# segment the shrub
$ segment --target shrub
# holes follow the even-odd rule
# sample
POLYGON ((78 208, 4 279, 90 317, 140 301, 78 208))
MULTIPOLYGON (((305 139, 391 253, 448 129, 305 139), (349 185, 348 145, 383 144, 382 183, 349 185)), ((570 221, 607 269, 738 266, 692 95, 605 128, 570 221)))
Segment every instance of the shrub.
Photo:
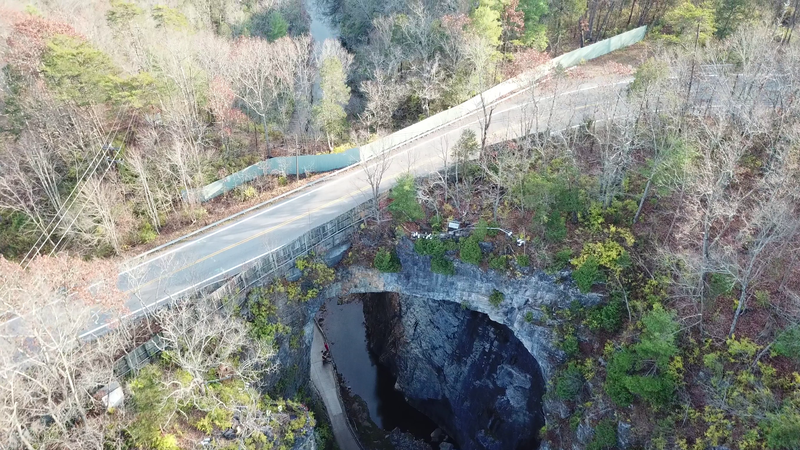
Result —
POLYGON ((800 325, 796 325, 785 330, 778 336, 774 343, 772 348, 775 354, 791 358, 796 361, 800 361, 800 325))
POLYGON ((414 246, 415 252, 423 256, 443 256, 446 250, 445 244, 442 240, 437 238, 431 239, 419 239, 414 242, 414 246))
POLYGON ((433 231, 443 231, 444 220, 441 215, 437 214, 432 217, 431 218, 429 223, 433 231))
POLYGON ((561 250, 556 253, 553 260, 552 269, 558 271, 562 270, 568 267, 569 263, 572 258, 572 251, 569 247, 561 250))
POLYGON ((776 450, 781 449, 792 450, 800 448, 800 412, 795 408, 785 404, 778 413, 768 413, 766 418, 760 425, 765 434, 767 448, 776 450))
POLYGON ((478 241, 485 241, 488 231, 488 224, 486 220, 482 218, 480 218, 472 234, 478 241))
POLYGON ((727 339, 726 342, 728 349, 729 356, 732 361, 747 362, 752 361, 752 360, 756 353, 760 348, 760 346, 748 338, 744 337, 737 340, 735 335, 727 339))
POLYGON ((576 284, 581 292, 586 293, 590 291, 592 286, 597 282, 602 280, 602 275, 601 275, 597 259, 593 257, 589 257, 571 274, 576 284))
POLYGON ((665 310, 660 304, 655 304, 653 310, 643 316, 642 321, 644 328, 639 342, 627 349, 620 350, 613 355, 607 366, 605 389, 609 396, 620 406, 627 406, 632 402, 634 394, 655 407, 665 405, 672 401, 678 380, 676 375, 670 367, 670 362, 678 353, 675 337, 679 328, 674 311, 665 310))
POLYGON ((374 259, 373 263, 375 268, 382 272, 393 273, 400 272, 402 266, 395 250, 379 249, 374 259))
POLYGON ((460 257, 462 261, 476 265, 480 264, 482 260, 482 252, 477 238, 471 236, 461 242, 460 257))
POLYGON ((278 180, 278 185, 282 187, 287 185, 288 183, 288 178, 285 176, 279 176, 277 182, 278 180))
POLYGON ((723 295, 727 295, 731 293, 734 287, 735 281, 732 277, 726 274, 718 273, 712 273, 709 278, 708 296, 713 299, 723 295))
POLYGON ((524 317, 526 322, 529 323, 533 323, 534 319, 534 315, 532 311, 527 311, 524 317))
POLYGON ((561 349, 566 353, 568 357, 573 357, 579 355, 579 342, 576 335, 571 333, 566 335, 560 345, 561 349))
POLYGON ((421 207, 417 201, 417 191, 414 179, 412 175, 409 174, 399 177, 396 185, 390 192, 389 196, 392 201, 388 208, 394 219, 398 221, 418 221, 424 218, 424 213, 421 207))
POLYGON ((240 186, 236 188, 235 193, 236 198, 240 201, 244 202, 255 198, 258 194, 255 188, 251 185, 247 186, 240 186))
POLYGON ((555 243, 561 243, 566 237, 567 231, 565 219, 559 211, 553 211, 548 217, 545 228, 545 238, 548 242, 555 243))
POLYGON ((446 275, 455 275, 455 268, 453 262, 442 255, 440 256, 434 256, 431 261, 431 270, 435 273, 446 275))
POLYGON ((633 400, 633 396, 626 386, 626 382, 628 378, 628 372, 633 368, 635 359, 633 353, 626 349, 622 349, 614 353, 608 363, 606 369, 607 372, 604 387, 605 391, 609 396, 618 406, 623 407, 630 405, 633 400))
POLYGON ((586 447, 587 450, 603 450, 616 448, 617 444, 617 431, 614 422, 610 420, 602 420, 596 427, 594 436, 591 442, 586 447))
POLYGON ((519 267, 529 267, 530 263, 530 259, 528 255, 526 254, 521 254, 516 256, 516 262, 519 267))
POLYGON ((496 221, 493 221, 488 224, 487 232, 487 236, 493 237, 498 235, 499 231, 499 229, 498 231, 499 225, 496 221))
POLYGON ((507 256, 502 255, 500 256, 494 257, 489 260, 489 267, 494 270, 501 271, 505 271, 507 268, 507 256))
POLYGON ((139 240, 142 244, 146 244, 152 242, 158 237, 158 233, 154 229, 150 221, 142 223, 139 229, 139 233, 138 234, 139 240))
POLYGON ((562 373, 557 376, 555 388, 556 394, 560 399, 569 401, 574 400, 577 398, 585 382, 584 377, 579 367, 574 362, 570 362, 566 369, 562 373))
POLYGON ((505 297, 504 293, 501 292, 495 289, 496 290, 493 290, 489 297, 489 302, 492 306, 496 308, 500 306, 500 305, 504 301, 505 297))
POLYGON ((617 296, 613 296, 611 301, 605 305, 595 307, 590 310, 587 318, 588 326, 592 331, 603 330, 610 333, 613 333, 619 330, 622 324, 622 318, 624 307, 621 300, 617 296))

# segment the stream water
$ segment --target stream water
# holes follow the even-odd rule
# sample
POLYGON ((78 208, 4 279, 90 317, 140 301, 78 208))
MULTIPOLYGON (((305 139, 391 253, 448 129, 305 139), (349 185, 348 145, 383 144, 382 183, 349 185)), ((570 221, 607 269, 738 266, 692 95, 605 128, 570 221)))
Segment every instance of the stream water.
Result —
MULTIPOLYGON (((310 17, 310 34, 315 43, 315 54, 318 55, 322 48, 322 44, 326 39, 337 38, 339 34, 325 13, 318 0, 305 0, 306 8, 310 17)), ((312 94, 314 99, 319 99, 322 94, 320 84, 319 74, 317 74, 314 81, 312 94)))
POLYGON ((329 340, 330 349, 337 368, 352 391, 367 403, 371 420, 382 429, 388 431, 398 428, 430 443, 430 435, 438 427, 435 423, 407 403, 402 393, 394 389, 396 380, 386 367, 377 362, 377 358, 368 349, 362 302, 358 301, 339 305, 334 298, 326 303, 327 312, 322 326, 329 340))

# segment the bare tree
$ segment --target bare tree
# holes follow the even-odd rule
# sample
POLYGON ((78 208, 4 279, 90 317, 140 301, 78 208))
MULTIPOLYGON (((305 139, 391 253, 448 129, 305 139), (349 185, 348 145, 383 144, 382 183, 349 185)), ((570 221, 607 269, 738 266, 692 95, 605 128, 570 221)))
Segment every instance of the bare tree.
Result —
POLYGON ((0 422, 0 441, 18 448, 34 449, 78 447, 101 450, 104 442, 103 419, 91 416, 89 412, 100 405, 100 400, 93 397, 96 390, 114 380, 113 359, 120 349, 120 342, 112 338, 87 344, 80 337, 98 310, 118 311, 122 303, 120 292, 116 290, 116 269, 111 263, 77 260, 61 256, 57 258, 40 257, 34 258, 27 270, 0 258, 0 301, 4 308, 18 317, 13 325, 5 324, 1 338, 12 345, 0 353, 0 422))
POLYGON ((372 214, 376 224, 380 225, 383 219, 381 213, 381 206, 380 202, 381 196, 381 189, 384 178, 392 163, 389 152, 384 149, 380 149, 372 158, 361 164, 365 179, 369 186, 369 193, 372 204, 372 214))
MULTIPOLYGON (((171 394, 181 400, 193 401, 195 392, 204 392, 209 373, 223 366, 227 377, 241 379, 247 384, 257 381, 261 375, 277 368, 270 362, 275 352, 267 342, 252 339, 242 318, 237 316, 233 304, 208 301, 200 301, 191 303, 181 303, 156 311, 156 320, 161 330, 161 350, 168 352, 172 361, 193 376, 188 384, 180 386, 171 394), (235 359, 239 362, 234 365, 229 364, 235 359)), ((196 404, 201 410, 204 406, 196 404)))

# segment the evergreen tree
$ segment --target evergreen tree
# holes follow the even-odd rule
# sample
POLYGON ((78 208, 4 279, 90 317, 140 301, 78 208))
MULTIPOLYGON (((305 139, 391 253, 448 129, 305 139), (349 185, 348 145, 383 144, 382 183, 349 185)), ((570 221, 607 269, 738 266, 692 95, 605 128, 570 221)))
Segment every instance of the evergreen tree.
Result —
POLYGON ((333 149, 336 140, 346 128, 346 113, 343 107, 349 102, 350 90, 346 83, 346 76, 341 62, 335 56, 323 60, 320 70, 320 86, 322 93, 321 101, 314 107, 315 118, 320 128, 325 132, 329 148, 333 149))

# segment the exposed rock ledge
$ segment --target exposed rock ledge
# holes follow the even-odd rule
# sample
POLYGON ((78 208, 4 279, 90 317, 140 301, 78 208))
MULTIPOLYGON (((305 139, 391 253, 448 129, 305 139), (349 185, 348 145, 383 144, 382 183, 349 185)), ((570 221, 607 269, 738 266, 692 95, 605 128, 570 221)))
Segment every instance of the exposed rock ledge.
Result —
POLYGON ((398 246, 397 252, 402 264, 402 271, 398 273, 382 273, 374 269, 358 266, 345 267, 339 281, 327 290, 326 296, 339 296, 356 293, 391 292, 435 300, 459 303, 469 309, 486 314, 492 321, 508 326, 540 365, 544 379, 549 380, 557 363, 563 362, 564 354, 558 347, 554 330, 557 322, 545 318, 542 308, 556 309, 567 308, 574 300, 587 307, 596 304, 602 299, 598 294, 583 294, 576 288, 567 274, 549 275, 537 270, 514 279, 494 271, 484 271, 470 264, 455 260, 456 275, 448 276, 433 273, 430 269, 430 257, 417 255, 413 250, 413 243, 404 238, 398 246), (497 307, 490 305, 489 298, 495 289, 505 294, 505 300, 497 307), (525 319, 530 311, 533 319, 530 323, 525 319))

